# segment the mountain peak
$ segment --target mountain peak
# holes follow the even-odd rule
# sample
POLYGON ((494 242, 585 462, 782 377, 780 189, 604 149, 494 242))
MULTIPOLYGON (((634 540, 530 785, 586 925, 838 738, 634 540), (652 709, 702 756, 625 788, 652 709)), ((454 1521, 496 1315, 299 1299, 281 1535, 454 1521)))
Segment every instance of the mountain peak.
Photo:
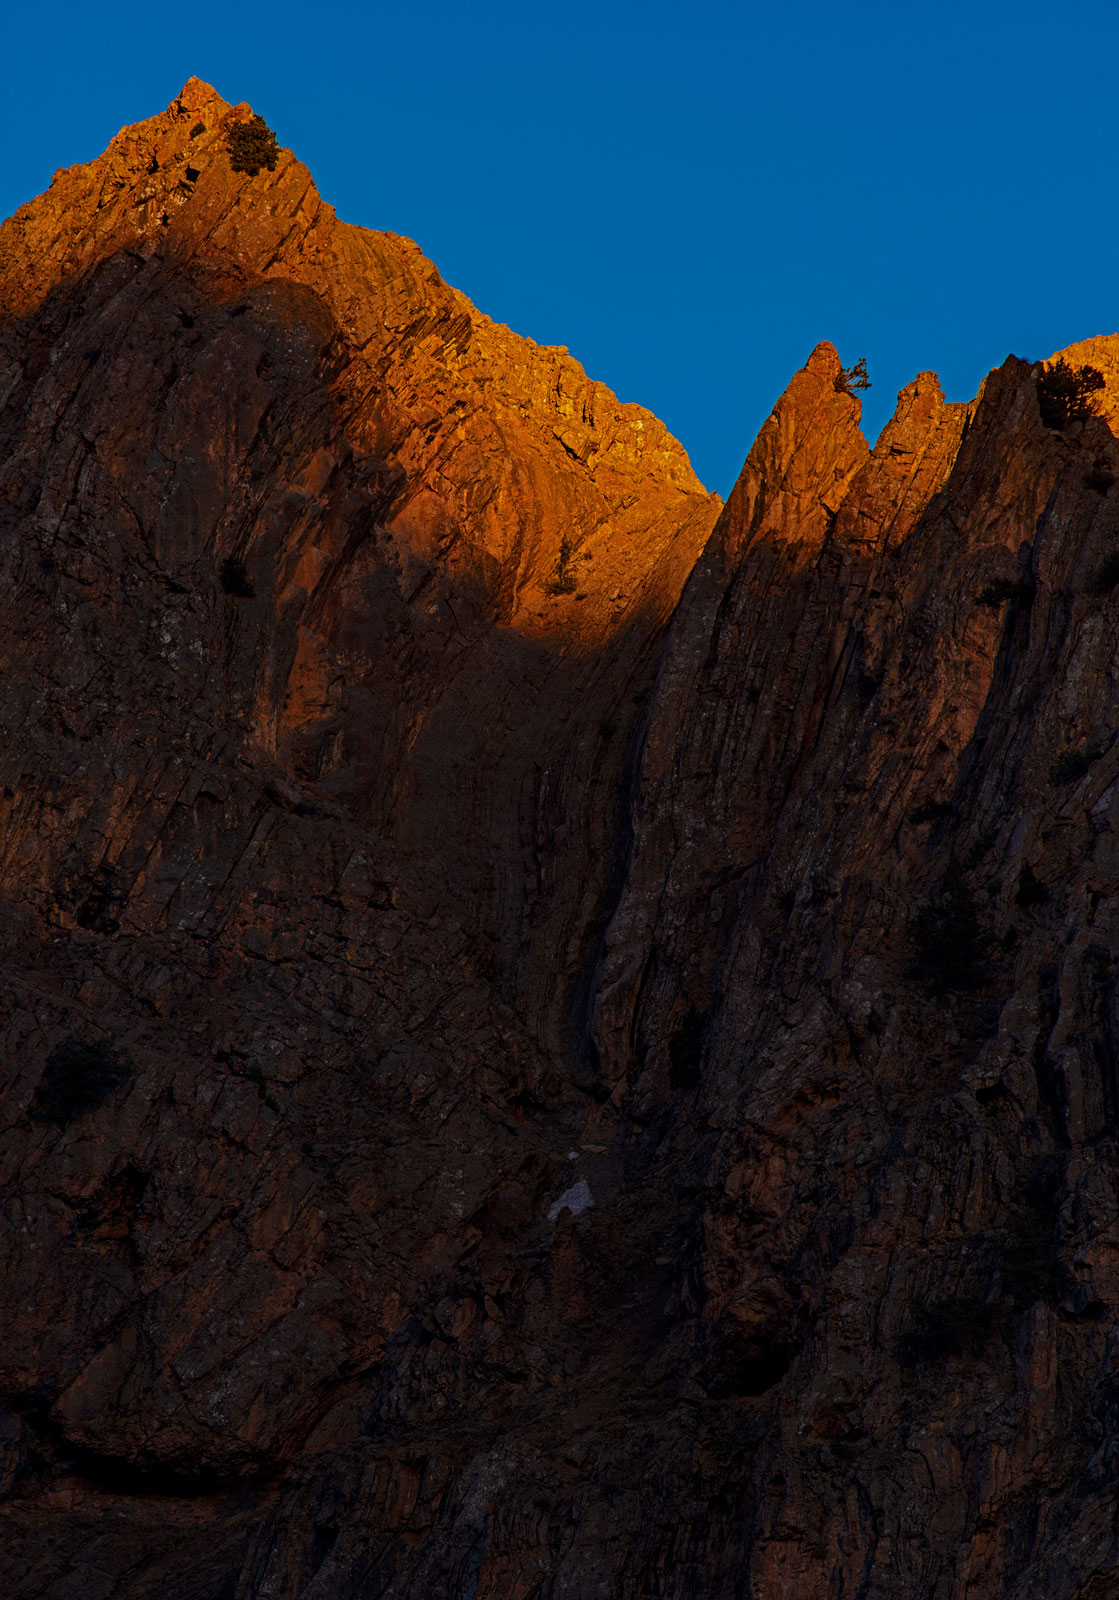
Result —
POLYGON ((7 317, 32 314, 52 294, 123 251, 193 267, 230 295, 259 278, 282 279, 310 290, 357 345, 380 342, 399 316, 407 322, 421 316, 460 319, 459 344, 465 337, 479 355, 479 380, 496 387, 516 414, 540 404, 559 415, 549 421, 552 445, 574 459, 647 475, 651 467, 690 494, 702 490, 680 445, 651 413, 636 405, 620 404, 605 386, 593 383, 565 349, 538 346, 495 324, 443 283, 434 267, 410 239, 337 222, 333 209, 321 199, 309 171, 290 150, 280 149, 276 167, 251 175, 234 171, 227 146, 229 124, 252 114, 246 102, 232 105, 204 81, 192 76, 165 111, 121 130, 98 159, 57 172, 49 189, 0 226, 0 308, 7 317))
POLYGON ((193 75, 187 79, 179 93, 169 104, 168 113, 183 109, 188 111, 201 110, 215 103, 227 108, 229 104, 209 83, 193 75))
MULTIPOLYGON (((193 251, 233 210, 245 210, 241 193, 255 183, 254 197, 247 208, 260 222, 283 211, 285 198, 318 204, 308 172, 285 150, 274 173, 265 172, 256 180, 232 171, 225 145, 229 121, 249 108, 232 106, 209 85, 192 77, 164 112, 122 129, 97 159, 56 171, 48 191, 22 206, 0 229, 0 302, 6 314, 25 315, 37 308, 60 281, 82 274, 119 249, 193 251), (264 189, 277 191, 271 199, 263 199, 264 189)), ((275 242, 275 228, 259 227, 261 249, 275 242)), ((242 227, 242 243, 232 254, 251 258, 242 227)))

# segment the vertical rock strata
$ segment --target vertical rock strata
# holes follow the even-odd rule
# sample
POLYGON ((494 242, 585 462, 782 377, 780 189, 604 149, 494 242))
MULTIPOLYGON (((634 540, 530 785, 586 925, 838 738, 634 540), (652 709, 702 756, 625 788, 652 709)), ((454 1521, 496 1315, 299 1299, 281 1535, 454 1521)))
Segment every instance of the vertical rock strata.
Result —
POLYGON ((686 1282, 713 1392, 756 1427, 739 1583, 720 1594, 1102 1596, 1117 1579, 1114 1513, 1115 1254, 1116 976, 1114 865, 1116 612, 1097 575, 1116 543, 1115 440, 1101 419, 1056 434, 1040 426, 1033 369, 1011 358, 970 406, 944 405, 931 374, 915 380, 872 453, 857 434, 857 403, 834 388, 839 358, 820 345, 763 430, 672 621, 643 761, 628 881, 605 940, 596 1016, 599 1053, 614 1102, 655 1139, 666 1190, 689 1215, 686 1282))
POLYGON ((1106 1600, 1117 1584, 1119 1149, 1117 610, 1106 562, 1119 547, 1118 338, 1073 347, 1108 377, 1102 415, 1056 432, 1041 425, 1033 366, 1010 358, 969 405, 945 404, 932 374, 917 377, 872 451, 831 345, 819 345, 766 422, 722 515, 660 423, 589 380, 574 361, 489 323, 405 240, 340 224, 289 152, 255 176, 232 174, 224 146, 234 109, 194 79, 165 113, 121 134, 98 161, 65 172, 0 230, 0 596, 0 932, 6 1077, 0 1124, 0 1588, 16 1597, 112 1595, 113 1600, 435 1600, 676 1599, 1106 1600), (58 1063, 101 1048, 101 1084, 83 1100, 58 1063))

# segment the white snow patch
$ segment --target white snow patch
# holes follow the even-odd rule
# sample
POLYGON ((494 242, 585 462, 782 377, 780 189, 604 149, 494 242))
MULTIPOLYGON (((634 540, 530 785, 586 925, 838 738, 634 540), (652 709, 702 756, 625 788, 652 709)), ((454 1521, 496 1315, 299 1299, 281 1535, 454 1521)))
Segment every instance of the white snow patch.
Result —
POLYGON ((550 1222, 555 1222, 564 1210, 570 1210, 575 1217, 595 1205, 594 1199, 586 1179, 580 1179, 577 1183, 566 1189, 548 1211, 547 1217, 550 1222))

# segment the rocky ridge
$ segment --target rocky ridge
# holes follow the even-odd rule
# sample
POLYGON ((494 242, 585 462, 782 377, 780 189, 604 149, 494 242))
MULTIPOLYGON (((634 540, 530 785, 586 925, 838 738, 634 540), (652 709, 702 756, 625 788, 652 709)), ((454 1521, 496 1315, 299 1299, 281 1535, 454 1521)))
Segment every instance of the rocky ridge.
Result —
POLYGON ((1098 1600, 1115 1593, 1119 1259, 1115 688, 1119 639, 1107 561, 1119 547, 1119 449, 1110 427, 1119 338, 1072 347, 1108 378, 1102 415, 1054 432, 1041 424, 1034 366, 1010 357, 969 405, 946 404, 931 373, 910 384, 872 451, 831 345, 820 345, 775 407, 722 514, 659 422, 590 381, 565 352, 541 349, 480 316, 407 241, 338 223, 290 152, 254 177, 231 173, 224 136, 247 113, 192 79, 165 113, 122 134, 0 229, 3 667, 0 695, 0 941, 5 945, 0 1465, 7 1593, 142 1600, 278 1596, 587 1600, 595 1596, 1098 1600), (128 1067, 92 1107, 47 1115, 52 1052, 73 1039, 108 1041, 128 1067), (253 594, 226 592, 231 557, 253 594))

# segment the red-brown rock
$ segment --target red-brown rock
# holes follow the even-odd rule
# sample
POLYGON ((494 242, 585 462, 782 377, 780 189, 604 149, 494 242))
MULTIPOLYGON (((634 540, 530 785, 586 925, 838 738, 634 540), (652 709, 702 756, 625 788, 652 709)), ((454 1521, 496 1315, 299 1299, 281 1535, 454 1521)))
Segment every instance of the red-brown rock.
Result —
POLYGON ((165 114, 121 133, 100 160, 65 172, 0 230, 0 593, 0 934, 6 1076, 0 1149, 0 1479, 4 1593, 89 1600, 632 1599, 1102 1600, 1116 1591, 1119 1034, 1115 599, 1105 572, 1116 547, 1115 337, 1068 353, 1105 371, 1102 415, 1055 432, 1040 421, 1035 368, 1010 358, 969 405, 946 405, 931 373, 918 376, 872 451, 831 345, 820 345, 774 409, 722 514, 657 420, 476 312, 406 240, 339 224, 290 152, 254 176, 231 172, 226 129, 247 114, 193 79, 165 114))

